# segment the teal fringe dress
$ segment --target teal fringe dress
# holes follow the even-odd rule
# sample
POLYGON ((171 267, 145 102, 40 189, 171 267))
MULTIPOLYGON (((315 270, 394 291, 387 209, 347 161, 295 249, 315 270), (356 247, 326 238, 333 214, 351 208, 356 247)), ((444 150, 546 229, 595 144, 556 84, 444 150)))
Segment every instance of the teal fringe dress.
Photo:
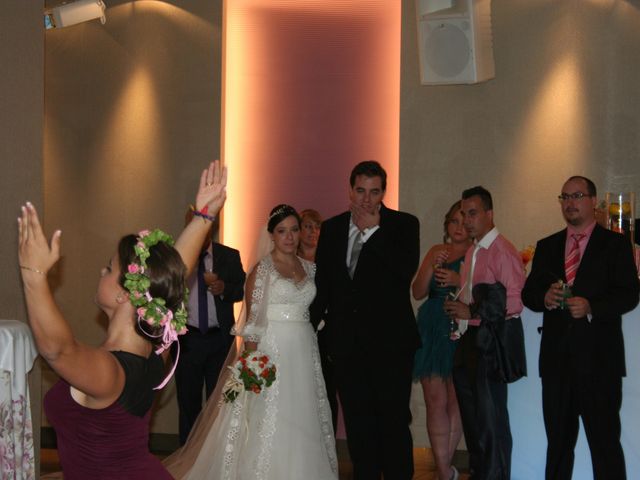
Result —
MULTIPOLYGON (((444 313, 443 304, 448 294, 455 291, 456 287, 443 287, 438 285, 433 276, 430 283, 429 298, 418 308, 417 322, 422 344, 421 348, 417 350, 414 362, 413 377, 415 381, 434 376, 449 378, 452 370, 453 356, 458 342, 450 340, 451 326, 450 318, 444 313)), ((444 267, 459 272, 464 256, 449 264, 444 264, 444 267)))

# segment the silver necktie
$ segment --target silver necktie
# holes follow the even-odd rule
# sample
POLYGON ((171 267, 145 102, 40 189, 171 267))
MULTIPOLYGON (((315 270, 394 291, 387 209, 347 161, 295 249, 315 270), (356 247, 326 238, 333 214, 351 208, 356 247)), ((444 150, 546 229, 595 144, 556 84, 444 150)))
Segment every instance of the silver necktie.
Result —
POLYGON ((349 274, 351 278, 353 278, 358 261, 359 256, 363 246, 363 232, 359 231, 356 237, 352 247, 349 264, 349 274))

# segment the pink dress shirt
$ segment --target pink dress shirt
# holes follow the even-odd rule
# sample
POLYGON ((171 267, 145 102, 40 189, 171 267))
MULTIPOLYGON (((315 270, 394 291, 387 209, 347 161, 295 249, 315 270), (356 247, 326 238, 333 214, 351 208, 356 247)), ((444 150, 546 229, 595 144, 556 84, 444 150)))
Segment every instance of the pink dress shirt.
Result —
POLYGON ((470 303, 470 295, 473 285, 480 283, 490 283, 500 282, 506 289, 507 303, 507 318, 520 315, 523 308, 521 297, 521 291, 525 282, 525 276, 521 256, 512 244, 494 228, 466 252, 464 263, 461 268, 461 278, 463 282, 468 278, 469 274, 468 270, 472 265, 474 250, 478 249, 473 270, 473 277, 470 285, 466 285, 463 294, 463 301, 470 303))

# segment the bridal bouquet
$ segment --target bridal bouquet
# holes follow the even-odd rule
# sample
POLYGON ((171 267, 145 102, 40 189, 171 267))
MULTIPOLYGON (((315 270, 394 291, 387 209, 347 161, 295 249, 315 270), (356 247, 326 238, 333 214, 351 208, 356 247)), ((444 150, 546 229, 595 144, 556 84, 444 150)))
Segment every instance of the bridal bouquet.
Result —
POLYGON ((225 384, 223 390, 223 398, 225 403, 231 403, 235 401, 238 396, 243 390, 259 394, 263 389, 272 385, 276 378, 276 367, 271 361, 267 355, 259 351, 244 351, 238 358, 234 365, 228 367, 231 371, 231 375, 225 384))

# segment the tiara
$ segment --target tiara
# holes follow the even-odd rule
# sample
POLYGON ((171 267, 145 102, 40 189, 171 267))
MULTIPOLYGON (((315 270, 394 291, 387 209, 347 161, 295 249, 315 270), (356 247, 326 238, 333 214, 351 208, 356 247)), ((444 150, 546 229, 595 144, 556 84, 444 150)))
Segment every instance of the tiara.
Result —
POLYGON ((289 205, 282 205, 273 212, 269 217, 269 221, 273 218, 280 215, 288 212, 293 214, 296 212, 294 208, 289 205))

